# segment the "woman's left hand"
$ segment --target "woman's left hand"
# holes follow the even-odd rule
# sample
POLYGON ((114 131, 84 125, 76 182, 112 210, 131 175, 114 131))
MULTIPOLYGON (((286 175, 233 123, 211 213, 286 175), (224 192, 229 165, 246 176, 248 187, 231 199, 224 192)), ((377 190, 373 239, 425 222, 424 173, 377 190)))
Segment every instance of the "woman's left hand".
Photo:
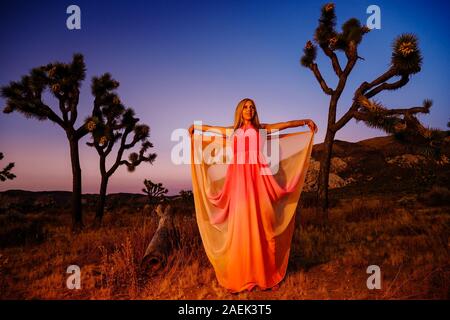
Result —
POLYGON ((305 125, 307 125, 310 129, 312 132, 316 133, 318 132, 318 128, 316 124, 310 119, 306 119, 305 121, 305 125))

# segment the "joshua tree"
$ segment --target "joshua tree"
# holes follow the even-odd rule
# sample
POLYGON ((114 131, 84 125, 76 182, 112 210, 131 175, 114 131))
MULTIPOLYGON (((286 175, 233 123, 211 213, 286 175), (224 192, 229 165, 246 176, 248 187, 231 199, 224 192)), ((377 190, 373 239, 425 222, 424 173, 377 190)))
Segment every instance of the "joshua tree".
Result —
POLYGON ((95 147, 100 157, 100 164, 101 182, 99 196, 94 224, 98 227, 101 223, 104 211, 108 181, 109 179, 120 166, 125 165, 131 173, 134 169, 143 162, 153 163, 157 155, 153 153, 145 155, 148 149, 153 147, 152 143, 148 140, 150 130, 148 126, 143 124, 138 124, 139 119, 134 117, 134 111, 129 108, 125 108, 118 96, 113 90, 117 89, 119 85, 117 81, 113 79, 109 73, 106 73, 100 77, 93 77, 91 88, 94 96, 94 109, 91 117, 86 120, 86 129, 92 133, 92 142, 87 143, 90 147, 95 147), (120 140, 119 148, 113 164, 108 170, 106 167, 106 159, 111 152, 115 143, 120 140), (125 151, 133 148, 139 142, 141 142, 141 148, 139 153, 134 152, 129 155, 128 160, 121 160, 125 151), (132 140, 127 143, 127 139, 132 132, 133 134, 132 140))
POLYGON ((163 187, 162 183, 154 183, 150 180, 145 179, 144 182, 145 188, 141 189, 148 197, 149 203, 152 204, 160 203, 165 198, 165 194, 168 192, 168 188, 163 187))
POLYGON ((328 120, 320 169, 318 188, 318 197, 321 211, 327 219, 328 205, 328 186, 331 155, 335 134, 353 118, 358 121, 362 121, 369 126, 379 128, 404 140, 417 142, 422 141, 425 145, 433 146, 433 142, 440 140, 442 134, 437 130, 424 128, 416 118, 417 113, 429 113, 432 104, 432 100, 424 100, 422 106, 397 109, 390 109, 371 99, 381 92, 395 90, 404 86, 410 81, 410 76, 421 71, 422 57, 418 45, 417 36, 410 34, 402 34, 395 39, 392 46, 392 55, 390 67, 375 79, 369 82, 363 82, 354 92, 353 101, 344 114, 340 119, 336 119, 336 110, 339 99, 345 87, 346 82, 358 59, 363 59, 358 54, 358 47, 366 33, 371 30, 367 27, 362 25, 358 19, 352 18, 346 21, 342 26, 342 32, 335 31, 336 19, 334 3, 328 3, 322 7, 318 26, 315 31, 314 42, 307 41, 301 60, 301 65, 311 70, 325 94, 330 96, 328 115, 328 120), (332 68, 338 79, 337 88, 330 88, 322 76, 318 66, 315 62, 317 54, 317 45, 331 61, 332 68), (336 51, 342 51, 347 59, 344 69, 342 69, 336 51), (388 81, 398 76, 400 78, 389 83, 388 81))
POLYGON ((83 227, 81 201, 81 170, 79 158, 79 149, 78 142, 87 132, 82 124, 80 128, 75 128, 75 123, 78 115, 77 111, 81 82, 85 79, 86 69, 83 56, 80 54, 75 54, 71 63, 63 63, 57 62, 35 68, 31 70, 29 74, 22 77, 20 81, 14 82, 10 82, 9 85, 2 87, 1 94, 6 100, 6 105, 4 108, 4 113, 10 113, 17 111, 23 114, 28 118, 34 118, 40 120, 49 120, 55 123, 65 131, 69 144, 70 150, 73 180, 72 205, 72 221, 74 230, 79 230, 83 227), (53 96, 57 99, 60 113, 59 115, 49 106, 42 100, 42 95, 48 87, 53 96))
MULTIPOLYGON (((14 166, 14 163, 10 163, 1 171, 0 172, 0 181, 5 182, 7 179, 12 180, 17 177, 16 176, 16 175, 10 172, 14 166)), ((3 153, 0 152, 0 159, 1 161, 4 157, 3 153)))

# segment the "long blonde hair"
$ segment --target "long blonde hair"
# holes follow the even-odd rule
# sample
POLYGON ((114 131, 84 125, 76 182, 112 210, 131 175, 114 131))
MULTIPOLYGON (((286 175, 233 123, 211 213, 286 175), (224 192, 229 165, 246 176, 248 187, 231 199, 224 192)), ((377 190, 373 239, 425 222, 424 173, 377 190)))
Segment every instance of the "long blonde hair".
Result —
POLYGON ((248 98, 244 98, 238 103, 235 111, 234 122, 234 130, 235 130, 239 129, 242 125, 243 123, 243 119, 242 114, 243 112, 243 108, 246 102, 250 101, 253 105, 255 108, 255 113, 251 121, 252 124, 257 130, 261 128, 261 124, 260 123, 256 106, 253 100, 248 98))

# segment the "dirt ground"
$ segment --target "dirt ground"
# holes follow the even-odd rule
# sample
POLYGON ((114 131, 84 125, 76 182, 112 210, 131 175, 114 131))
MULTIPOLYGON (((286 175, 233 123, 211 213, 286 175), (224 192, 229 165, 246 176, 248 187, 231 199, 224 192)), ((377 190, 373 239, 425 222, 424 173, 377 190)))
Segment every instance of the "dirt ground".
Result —
MULTIPOLYGON (((320 221, 313 208, 298 208, 289 264, 287 274, 277 290, 255 291, 230 294, 218 284, 213 269, 204 253, 193 213, 176 217, 181 230, 181 248, 170 256, 167 266, 155 274, 144 274, 140 264, 143 254, 157 226, 157 218, 149 212, 131 212, 125 207, 106 214, 103 228, 98 229, 87 228, 79 234, 72 234, 70 230, 70 216, 68 212, 57 214, 44 212, 26 215, 29 225, 42 227, 21 230, 15 221, 20 219, 13 215, 2 216, 3 235, 10 231, 12 240, 22 237, 22 243, 11 242, 0 249, 0 299, 449 299, 450 276, 449 243, 450 209, 446 206, 431 207, 421 204, 413 194, 395 200, 384 197, 371 197, 343 199, 330 211, 328 224, 320 221), (81 269, 81 290, 69 290, 66 286, 68 265, 78 265, 81 269), (368 290, 366 283, 369 274, 365 271, 369 265, 379 265, 381 272, 381 289, 368 290)), ((86 216, 88 226, 92 213, 86 216)))

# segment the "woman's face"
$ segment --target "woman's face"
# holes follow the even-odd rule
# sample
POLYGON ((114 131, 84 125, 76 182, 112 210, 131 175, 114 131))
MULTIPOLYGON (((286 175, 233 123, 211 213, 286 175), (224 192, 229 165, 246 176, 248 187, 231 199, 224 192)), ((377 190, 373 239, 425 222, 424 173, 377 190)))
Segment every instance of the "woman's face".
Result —
POLYGON ((252 102, 250 101, 246 101, 243 107, 242 114, 243 119, 246 120, 251 121, 255 115, 256 109, 252 102))

